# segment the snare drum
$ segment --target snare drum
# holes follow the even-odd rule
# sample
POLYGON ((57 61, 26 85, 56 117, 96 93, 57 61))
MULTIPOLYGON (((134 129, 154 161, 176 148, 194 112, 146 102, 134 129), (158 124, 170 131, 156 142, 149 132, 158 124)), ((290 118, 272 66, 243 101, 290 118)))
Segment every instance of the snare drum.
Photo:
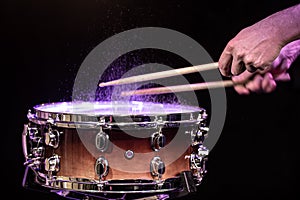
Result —
POLYGON ((24 124, 23 139, 23 151, 26 160, 25 164, 35 177, 27 180, 30 185, 37 185, 61 195, 80 199, 80 195, 89 196, 100 196, 110 194, 163 194, 167 195, 174 194, 178 195, 195 191, 206 172, 205 165, 208 155, 208 151, 203 144, 208 132, 207 114, 204 108, 175 104, 166 104, 134 101, 128 102, 60 102, 37 105, 28 114, 28 124, 24 124))

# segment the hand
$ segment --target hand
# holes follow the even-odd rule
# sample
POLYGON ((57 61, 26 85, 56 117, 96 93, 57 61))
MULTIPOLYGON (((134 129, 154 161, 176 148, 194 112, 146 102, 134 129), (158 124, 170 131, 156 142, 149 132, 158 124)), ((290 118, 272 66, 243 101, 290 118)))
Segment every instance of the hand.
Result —
POLYGON ((279 54, 282 44, 279 39, 272 33, 276 30, 273 30, 273 26, 267 25, 262 21, 244 29, 236 35, 233 39, 229 41, 221 55, 219 61, 219 66, 221 74, 225 76, 239 75, 246 70, 249 72, 255 72, 257 69, 264 70, 272 65, 272 63, 279 54), (265 31, 262 34, 261 30, 265 31))
POLYGON ((275 81, 286 81, 291 79, 287 71, 295 60, 300 54, 300 40, 296 40, 289 43, 281 49, 279 56, 274 60, 270 68, 262 71, 257 71, 252 73, 248 71, 245 71, 241 74, 237 76, 232 77, 232 80, 237 83, 240 82, 247 82, 244 84, 239 84, 234 87, 236 91, 240 94, 248 94, 251 92, 260 93, 264 92, 265 93, 269 93, 275 90, 277 85, 275 81))
POLYGON ((272 67, 273 62, 278 56, 282 47, 290 42, 300 38, 299 20, 300 16, 300 4, 299 4, 275 13, 252 25, 243 29, 232 39, 228 42, 221 55, 219 61, 219 68, 222 75, 227 76, 238 75, 247 70, 250 72, 254 72, 258 69, 265 70, 272 67))

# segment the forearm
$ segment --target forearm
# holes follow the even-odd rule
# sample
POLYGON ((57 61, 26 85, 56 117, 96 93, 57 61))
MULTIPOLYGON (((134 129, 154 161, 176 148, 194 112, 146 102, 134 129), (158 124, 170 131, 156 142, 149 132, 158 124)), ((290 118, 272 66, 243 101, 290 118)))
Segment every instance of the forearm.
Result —
MULTIPOLYGON (((288 8, 281 11, 279 11, 273 14, 261 21, 263 26, 265 25, 266 26, 271 27, 271 34, 275 34, 274 38, 278 39, 278 40, 282 46, 283 46, 292 41, 298 39, 300 39, 300 4, 296 5, 288 8)), ((268 31, 265 33, 269 33, 268 31)))

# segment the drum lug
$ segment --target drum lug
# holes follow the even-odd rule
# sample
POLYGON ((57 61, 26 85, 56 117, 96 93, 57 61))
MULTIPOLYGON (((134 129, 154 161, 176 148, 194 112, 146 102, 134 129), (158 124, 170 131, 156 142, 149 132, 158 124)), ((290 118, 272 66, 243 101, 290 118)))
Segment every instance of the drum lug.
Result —
POLYGON ((28 125, 27 130, 27 132, 30 140, 34 141, 35 142, 40 142, 40 141, 42 138, 39 132, 37 127, 29 127, 28 125))
POLYGON ((44 156, 45 148, 43 147, 33 147, 31 152, 32 152, 33 157, 38 158, 44 158, 44 156))
POLYGON ((41 161, 44 157, 45 152, 45 148, 43 147, 39 147, 40 142, 42 138, 39 134, 41 134, 40 133, 37 127, 31 127, 28 125, 24 125, 24 127, 22 135, 22 140, 23 152, 26 160, 23 165, 25 165, 32 168, 36 170, 40 170, 41 166, 41 161), (27 145, 30 144, 30 146, 27 145))
POLYGON ((198 129, 205 138, 207 138, 208 134, 209 128, 207 125, 207 124, 206 120, 204 120, 200 122, 198 128, 198 129))
POLYGON ((158 151, 165 146, 166 142, 166 137, 162 134, 161 127, 159 131, 152 134, 151 137, 151 146, 154 151, 158 151))
POLYGON ((151 174, 153 177, 157 177, 159 180, 165 172, 165 165, 161 158, 157 156, 153 158, 150 163, 150 170, 151 174))
POLYGON ((208 115, 205 109, 202 109, 199 114, 198 117, 198 121, 208 120, 207 119, 208 115))
POLYGON ((191 145, 194 146, 201 144, 203 144, 204 140, 204 137, 202 133, 199 129, 195 131, 194 129, 189 132, 191 137, 191 145))
POLYGON ((100 157, 96 160, 95 167, 95 173, 98 175, 100 180, 102 180, 106 175, 107 177, 107 175, 109 171, 109 164, 107 159, 101 156, 102 157, 100 157))
POLYGON ((200 128, 199 126, 198 130, 195 131, 195 130, 190 131, 191 136, 191 140, 192 146, 202 145, 204 141, 207 136, 207 134, 208 128, 203 127, 202 129, 202 127, 200 128))
POLYGON ((95 145, 97 149, 101 152, 106 152, 108 148, 109 144, 109 135, 107 134, 103 131, 102 132, 102 128, 100 128, 100 132, 96 135, 95 141, 95 145))
POLYGON ((51 173, 54 172, 58 172, 60 169, 60 159, 58 155, 54 155, 50 157, 45 159, 45 170, 51 173))
POLYGON ((52 130, 52 128, 48 128, 48 130, 45 134, 45 144, 54 148, 57 148, 59 146, 60 136, 61 133, 60 132, 56 130, 52 130))
POLYGON ((207 172, 206 168, 206 164, 208 159, 209 150, 204 146, 202 144, 200 147, 199 145, 198 151, 197 153, 193 153, 188 156, 185 156, 186 159, 187 157, 190 161, 190 168, 197 180, 199 184, 200 183, 203 177, 207 172))
POLYGON ((197 130, 195 131, 194 129, 190 131, 191 137, 191 142, 192 146, 202 145, 205 139, 208 135, 209 127, 206 126, 206 120, 202 120, 199 124, 197 130))

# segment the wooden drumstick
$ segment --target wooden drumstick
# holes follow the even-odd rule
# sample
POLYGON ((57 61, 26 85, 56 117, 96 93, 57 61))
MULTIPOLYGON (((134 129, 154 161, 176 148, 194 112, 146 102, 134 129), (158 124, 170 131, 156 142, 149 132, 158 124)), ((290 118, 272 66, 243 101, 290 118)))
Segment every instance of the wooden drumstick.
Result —
POLYGON ((200 90, 214 88, 229 87, 233 86, 239 83, 234 83, 234 82, 230 80, 227 80, 223 81, 219 81, 209 82, 190 84, 173 86, 161 87, 145 89, 136 90, 128 91, 123 91, 120 96, 142 95, 159 94, 167 93, 171 93, 189 91, 200 90))
POLYGON ((169 70, 158 72, 140 75, 125 78, 101 83, 99 85, 100 87, 116 85, 132 83, 146 81, 163 78, 180 75, 198 72, 215 69, 219 68, 218 67, 218 62, 213 62, 215 63, 211 63, 199 65, 188 67, 171 70, 169 70))

